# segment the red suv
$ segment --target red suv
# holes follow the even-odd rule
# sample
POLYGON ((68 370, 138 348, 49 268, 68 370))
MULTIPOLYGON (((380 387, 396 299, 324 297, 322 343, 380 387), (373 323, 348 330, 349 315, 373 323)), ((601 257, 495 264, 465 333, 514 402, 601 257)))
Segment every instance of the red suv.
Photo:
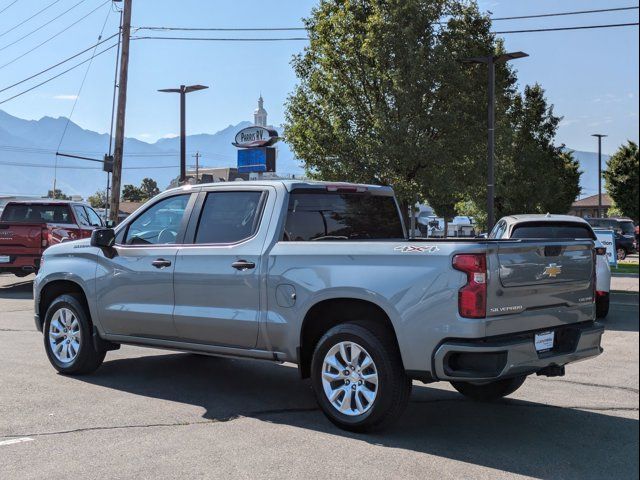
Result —
POLYGON ((93 229, 103 226, 103 222, 96 212, 89 206, 82 203, 67 201, 43 199, 31 201, 17 201, 7 203, 0 217, 0 273, 13 273, 18 276, 24 276, 38 271, 42 252, 50 245, 66 241, 90 237, 93 229))

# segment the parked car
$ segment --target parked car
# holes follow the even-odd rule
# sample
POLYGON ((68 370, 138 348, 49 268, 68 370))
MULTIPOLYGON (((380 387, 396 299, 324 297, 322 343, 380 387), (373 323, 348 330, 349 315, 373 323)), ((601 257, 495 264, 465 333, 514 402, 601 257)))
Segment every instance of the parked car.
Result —
POLYGON ((52 366, 64 375, 86 374, 100 367, 107 351, 128 343, 214 355, 226 355, 297 363, 302 377, 309 377, 321 409, 331 421, 345 430, 364 431, 383 427, 397 418, 408 403, 413 380, 449 382, 465 396, 479 400, 499 399, 516 391, 530 374, 563 376, 566 364, 600 355, 603 327, 595 322, 593 241, 589 239, 503 240, 445 239, 407 240, 400 210, 390 187, 291 181, 261 181, 190 186, 162 192, 114 229, 96 229, 90 239, 64 243, 46 249, 34 286, 36 327, 44 333, 44 347, 52 366))
POLYGON ((573 239, 589 239, 594 241, 596 257, 596 318, 603 318, 607 316, 609 310, 610 296, 611 271, 605 246, 599 241, 589 223, 580 217, 565 215, 545 215, 527 214, 525 215, 516 215, 504 217, 498 221, 490 233, 489 238, 496 239, 537 239, 547 238, 560 239, 564 238, 573 239))
POLYGON ((30 201, 12 201, 6 204, 0 217, 0 273, 12 273, 19 277, 37 272, 40 266, 42 253, 49 246, 66 241, 90 237, 93 229, 104 226, 96 212, 89 206, 82 203, 66 201, 43 200, 30 201))
POLYGON ((594 228, 614 230, 615 234, 616 250, 618 260, 624 260, 627 255, 636 253, 638 249, 634 223, 631 219, 608 218, 586 218, 587 222, 594 228))

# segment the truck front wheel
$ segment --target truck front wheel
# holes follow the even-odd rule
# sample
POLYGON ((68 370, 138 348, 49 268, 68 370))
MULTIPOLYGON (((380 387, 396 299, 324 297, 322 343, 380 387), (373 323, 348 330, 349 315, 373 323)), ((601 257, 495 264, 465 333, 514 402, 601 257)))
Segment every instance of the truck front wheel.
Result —
POLYGON ((372 324, 354 322, 337 325, 331 329, 321 338, 316 347, 312 358, 311 373, 313 386, 318 403, 329 420, 342 429, 359 432, 369 431, 382 428, 398 418, 407 405, 411 390, 411 380, 406 376, 397 347, 387 332, 372 324))
POLYGON ((527 376, 520 376, 484 383, 460 382, 451 382, 452 386, 460 393, 467 397, 477 401, 493 401, 511 394, 521 387, 527 376))
POLYGON ((76 296, 72 295, 61 295, 54 300, 47 310, 43 332, 45 349, 50 362, 55 369, 64 374, 75 375, 91 373, 101 365, 105 357, 106 351, 96 350, 92 336, 92 328, 88 313, 76 296))

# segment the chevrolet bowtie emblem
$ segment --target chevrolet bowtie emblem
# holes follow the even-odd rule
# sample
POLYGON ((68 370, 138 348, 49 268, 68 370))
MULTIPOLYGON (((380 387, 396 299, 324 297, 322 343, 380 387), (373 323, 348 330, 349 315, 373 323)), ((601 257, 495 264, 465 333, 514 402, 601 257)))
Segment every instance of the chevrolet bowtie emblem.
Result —
POLYGON ((547 275, 551 278, 556 278, 562 271, 562 266, 555 263, 551 263, 546 267, 543 273, 543 275, 547 275))

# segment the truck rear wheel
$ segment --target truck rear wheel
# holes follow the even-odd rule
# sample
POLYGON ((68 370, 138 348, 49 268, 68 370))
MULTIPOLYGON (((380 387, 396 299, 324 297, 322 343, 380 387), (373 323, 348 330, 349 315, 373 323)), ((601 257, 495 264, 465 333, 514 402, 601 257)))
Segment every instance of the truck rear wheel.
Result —
POLYGON ((526 376, 520 376, 484 383, 460 382, 451 382, 452 386, 460 393, 467 397, 477 401, 493 401, 511 394, 521 387, 526 379, 526 376))
POLYGON ((373 325, 365 323, 345 323, 333 327, 321 338, 316 347, 312 358, 311 373, 312 382, 317 400, 322 410, 332 423, 345 430, 360 432, 375 430, 385 427, 399 417, 407 405, 411 390, 411 380, 406 376, 397 347, 394 341, 373 325))
POLYGON ((50 362, 56 370, 63 374, 74 375, 86 374, 95 371, 102 363, 105 357, 106 351, 98 351, 95 347, 92 335, 92 328, 88 313, 80 301, 74 295, 61 295, 52 302, 46 313, 44 329, 43 328, 45 350, 50 362))

